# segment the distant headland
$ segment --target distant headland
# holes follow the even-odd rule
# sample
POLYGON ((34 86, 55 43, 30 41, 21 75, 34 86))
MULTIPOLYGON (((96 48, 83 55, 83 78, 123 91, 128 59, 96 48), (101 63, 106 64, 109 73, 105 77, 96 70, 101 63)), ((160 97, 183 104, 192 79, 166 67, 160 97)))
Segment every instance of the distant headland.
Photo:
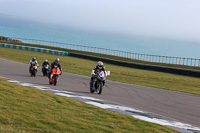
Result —
POLYGON ((0 36, 0 41, 5 41, 18 42, 18 43, 22 42, 22 41, 14 39, 8 37, 2 36, 0 36))

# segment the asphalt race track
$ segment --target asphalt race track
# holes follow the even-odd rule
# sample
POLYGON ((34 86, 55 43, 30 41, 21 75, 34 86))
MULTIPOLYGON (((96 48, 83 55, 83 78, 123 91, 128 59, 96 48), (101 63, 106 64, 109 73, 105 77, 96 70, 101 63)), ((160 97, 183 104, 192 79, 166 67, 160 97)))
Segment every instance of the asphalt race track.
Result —
MULTIPOLYGON (((20 63, 0 58, 0 76, 16 80, 25 82, 39 85, 54 88, 52 89, 64 90, 95 98, 104 100, 130 107, 136 109, 150 112, 158 114, 164 116, 169 117, 181 122, 190 124, 194 126, 200 127, 200 96, 196 95, 166 90, 160 89, 129 84, 111 81, 107 80, 101 95, 95 94, 91 94, 89 90, 89 83, 90 77, 83 76, 75 74, 64 72, 61 77, 56 86, 50 86, 47 77, 43 77, 41 72, 41 68, 39 68, 39 72, 37 73, 36 77, 30 77, 28 68, 28 64, 20 63)), ((87 75, 90 76, 90 71, 87 75)), ((112 75, 112 69, 111 72, 112 75)))

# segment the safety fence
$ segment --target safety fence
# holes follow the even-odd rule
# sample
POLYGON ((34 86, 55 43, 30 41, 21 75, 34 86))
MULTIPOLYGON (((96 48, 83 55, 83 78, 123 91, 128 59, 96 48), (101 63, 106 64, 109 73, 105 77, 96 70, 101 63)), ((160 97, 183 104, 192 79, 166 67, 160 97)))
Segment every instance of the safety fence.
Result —
POLYGON ((67 56, 68 54, 68 52, 55 50, 42 48, 37 47, 33 47, 27 46, 17 45, 11 44, 1 43, 1 47, 7 48, 11 48, 16 49, 25 50, 39 52, 51 54, 59 55, 63 56, 67 56))
POLYGON ((80 54, 76 53, 68 53, 70 54, 68 55, 73 57, 87 59, 95 61, 100 60, 104 62, 105 63, 113 64, 114 65, 123 66, 127 67, 140 69, 145 70, 149 70, 153 71, 169 73, 174 74, 189 76, 194 77, 199 77, 200 79, 200 71, 198 70, 194 70, 181 68, 171 67, 164 66, 152 65, 147 64, 139 63, 130 62, 122 61, 111 59, 100 57, 93 56, 80 54))
MULTIPOLYGON (((144 54, 128 52, 117 50, 108 49, 104 48, 93 47, 87 46, 78 45, 66 43, 56 42, 40 40, 32 39, 18 38, 12 37, 8 37, 12 40, 23 43, 36 44, 50 46, 64 48, 73 50, 77 50, 81 51, 90 52, 96 53, 109 55, 121 57, 133 59, 149 62, 163 63, 170 64, 182 65, 193 66, 200 66, 200 59, 192 58, 175 57, 169 56, 162 56, 156 55, 144 54)), ((0 35, 0 40, 3 40, 8 41, 10 40, 5 37, 1 37, 0 35)))

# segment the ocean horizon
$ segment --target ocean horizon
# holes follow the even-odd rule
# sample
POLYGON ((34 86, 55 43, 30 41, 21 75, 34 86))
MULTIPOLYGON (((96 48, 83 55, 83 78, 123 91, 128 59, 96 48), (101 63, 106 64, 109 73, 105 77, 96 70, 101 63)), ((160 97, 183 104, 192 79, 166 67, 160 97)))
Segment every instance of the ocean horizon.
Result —
POLYGON ((146 54, 165 56, 181 57, 188 58, 195 58, 200 59, 200 53, 199 55, 200 47, 200 42, 184 41, 179 40, 167 39, 155 37, 135 36, 115 34, 116 33, 107 33, 82 30, 75 29, 67 27, 64 27, 56 25, 46 25, 42 23, 34 22, 13 18, 2 16, 0 16, 0 36, 12 37, 21 38, 41 40, 56 42, 66 43, 94 47, 105 48, 109 49, 118 50, 135 53, 146 54))

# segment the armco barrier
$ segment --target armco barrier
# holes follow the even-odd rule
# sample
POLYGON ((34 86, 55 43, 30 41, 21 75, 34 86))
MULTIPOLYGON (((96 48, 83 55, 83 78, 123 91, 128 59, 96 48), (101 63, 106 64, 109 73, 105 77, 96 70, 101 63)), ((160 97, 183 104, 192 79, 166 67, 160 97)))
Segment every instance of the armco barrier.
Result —
POLYGON ((102 61, 105 63, 106 63, 122 66, 134 68, 146 70, 149 70, 161 72, 169 73, 182 75, 196 77, 200 77, 200 71, 198 70, 183 69, 181 68, 168 67, 152 65, 137 63, 133 63, 129 62, 121 61, 105 58, 98 57, 86 55, 74 53, 69 53, 69 56, 80 58, 92 60, 97 61, 101 60, 102 61))
POLYGON ((16 49, 25 50, 39 52, 53 54, 57 55, 66 56, 68 55, 68 52, 63 51, 59 51, 55 50, 42 48, 34 47, 24 46, 11 44, 1 43, 1 47, 7 48, 11 48, 16 49))

